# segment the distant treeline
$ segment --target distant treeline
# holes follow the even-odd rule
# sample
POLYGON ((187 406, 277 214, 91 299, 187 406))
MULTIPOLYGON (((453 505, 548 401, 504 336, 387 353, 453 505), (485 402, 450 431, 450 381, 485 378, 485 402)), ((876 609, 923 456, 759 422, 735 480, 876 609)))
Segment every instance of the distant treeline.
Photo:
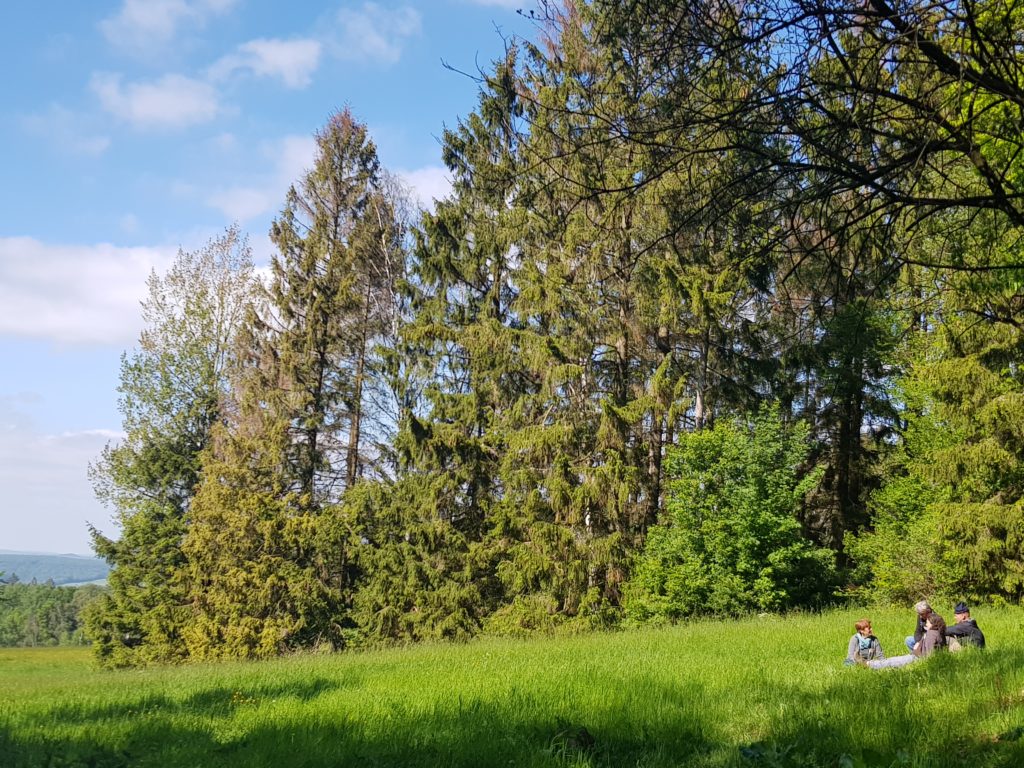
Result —
POLYGON ((51 582, 43 584, 19 582, 12 583, 0 583, 0 647, 23 646, 83 645, 88 642, 84 634, 82 613, 85 606, 104 590, 98 586, 66 587, 56 586, 51 582))
POLYGON ((98 558, 68 555, 23 553, 0 551, 0 573, 5 574, 2 580, 9 581, 14 575, 21 582, 30 582, 34 579, 39 582, 51 581, 57 585, 71 585, 104 580, 109 572, 109 566, 98 558))

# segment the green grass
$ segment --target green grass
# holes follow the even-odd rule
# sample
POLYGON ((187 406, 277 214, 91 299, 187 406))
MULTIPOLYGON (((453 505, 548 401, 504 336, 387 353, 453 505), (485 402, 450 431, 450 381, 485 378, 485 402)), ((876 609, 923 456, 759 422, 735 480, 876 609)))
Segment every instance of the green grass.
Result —
MULTIPOLYGON (((266 663, 208 665, 115 672, 92 670, 86 649, 0 650, 0 767, 138 766, 178 767, 217 766, 579 766, 1024 766, 1024 609, 976 611, 991 650, 936 657, 901 670, 873 671, 840 664, 858 612, 699 623, 664 629, 524 641, 485 639, 466 645, 436 645, 367 653, 294 657, 266 663)), ((875 628, 888 654, 900 654, 902 637, 913 628, 912 612, 871 611, 875 628)))

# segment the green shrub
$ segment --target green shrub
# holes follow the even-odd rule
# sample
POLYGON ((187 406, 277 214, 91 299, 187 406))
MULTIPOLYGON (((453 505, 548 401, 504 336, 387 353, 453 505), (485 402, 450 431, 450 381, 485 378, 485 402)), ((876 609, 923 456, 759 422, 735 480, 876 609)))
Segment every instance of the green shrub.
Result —
POLYGON ((835 578, 834 553, 819 548, 805 537, 797 517, 801 503, 820 478, 820 471, 802 471, 807 458, 807 429, 802 425, 786 426, 775 407, 759 417, 720 423, 710 430, 685 435, 669 456, 670 488, 664 523, 651 529, 626 591, 626 616, 635 621, 673 620, 692 615, 735 615, 751 611, 770 611, 820 604, 828 595, 835 578))

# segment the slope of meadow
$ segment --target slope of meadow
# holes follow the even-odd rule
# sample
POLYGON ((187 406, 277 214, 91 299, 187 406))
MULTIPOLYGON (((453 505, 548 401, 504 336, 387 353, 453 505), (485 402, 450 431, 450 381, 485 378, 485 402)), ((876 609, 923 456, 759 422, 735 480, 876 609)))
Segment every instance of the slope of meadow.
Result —
MULTIPOLYGON (((662 629, 519 641, 486 638, 467 645, 436 645, 360 653, 292 657, 266 663, 237 663, 115 672, 92 670, 86 649, 0 650, 0 764, 6 768, 46 766, 274 766, 630 766, 1019 766, 1024 760, 1024 609, 976 611, 991 650, 936 657, 901 670, 875 671, 841 666, 856 612, 697 623, 662 629)), ((910 610, 871 612, 883 647, 894 656, 914 622, 910 610)))

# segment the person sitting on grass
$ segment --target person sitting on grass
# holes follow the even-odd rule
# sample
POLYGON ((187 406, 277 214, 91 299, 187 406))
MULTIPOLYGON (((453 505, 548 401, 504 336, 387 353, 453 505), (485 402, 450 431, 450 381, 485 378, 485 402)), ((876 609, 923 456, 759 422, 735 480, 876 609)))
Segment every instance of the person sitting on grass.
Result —
POLYGON ((927 601, 922 600, 915 604, 915 611, 917 615, 917 624, 914 635, 906 638, 906 645, 913 655, 920 657, 926 657, 936 650, 945 647, 945 622, 939 614, 935 613, 927 601))
POLYGON ((915 645, 914 654, 920 657, 925 657, 938 650, 945 650, 946 644, 945 636, 946 624, 943 618, 933 611, 928 617, 925 623, 925 632, 919 644, 915 645))
POLYGON ((848 646, 848 653, 844 663, 848 665, 858 664, 865 665, 870 661, 885 659, 885 655, 878 639, 872 634, 872 627, 870 619, 865 618, 855 622, 855 632, 850 639, 848 646))
POLYGON ((950 650, 960 650, 963 646, 970 645, 981 649, 985 648, 985 637, 975 620, 971 618, 969 607, 962 600, 954 608, 954 614, 957 624, 945 628, 945 634, 950 650))

